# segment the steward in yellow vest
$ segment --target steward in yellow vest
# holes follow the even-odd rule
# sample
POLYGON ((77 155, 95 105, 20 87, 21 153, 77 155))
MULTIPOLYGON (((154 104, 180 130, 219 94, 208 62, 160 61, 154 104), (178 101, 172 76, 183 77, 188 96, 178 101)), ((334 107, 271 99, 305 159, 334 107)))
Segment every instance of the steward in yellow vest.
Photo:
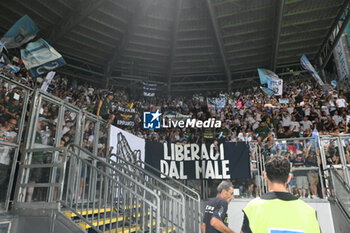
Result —
POLYGON ((246 233, 320 233, 320 229, 315 210, 302 201, 287 192, 286 186, 289 182, 291 177, 289 176, 290 168, 290 164, 286 157, 279 156, 272 156, 265 164, 264 178, 267 180, 269 192, 251 201, 247 205, 243 210, 244 214, 244 218, 241 232, 246 233))

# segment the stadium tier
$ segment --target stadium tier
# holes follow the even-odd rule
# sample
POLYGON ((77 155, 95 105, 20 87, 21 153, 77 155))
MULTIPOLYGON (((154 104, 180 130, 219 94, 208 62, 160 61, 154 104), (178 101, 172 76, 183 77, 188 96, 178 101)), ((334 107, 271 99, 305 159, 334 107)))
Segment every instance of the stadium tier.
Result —
POLYGON ((13 233, 113 233, 216 233, 221 232, 268 233, 345 233, 350 232, 350 34, 349 0, 248 0, 173 0, 25 1, 13 0, 0 3, 0 192, 0 232, 13 233))

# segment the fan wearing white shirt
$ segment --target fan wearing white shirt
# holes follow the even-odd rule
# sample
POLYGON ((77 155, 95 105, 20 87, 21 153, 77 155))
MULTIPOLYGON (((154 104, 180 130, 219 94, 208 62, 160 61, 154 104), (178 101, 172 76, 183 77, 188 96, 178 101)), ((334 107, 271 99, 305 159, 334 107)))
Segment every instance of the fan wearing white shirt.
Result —
POLYGON ((295 117, 293 115, 292 120, 290 124, 290 130, 292 131, 292 135, 290 136, 295 137, 299 137, 300 127, 300 126, 299 122, 297 122, 295 117))
POLYGON ((336 101, 336 106, 338 109, 343 108, 345 108, 347 105, 347 103, 342 94, 341 93, 336 101))
POLYGON ((308 119, 309 118, 305 116, 303 121, 301 121, 302 127, 303 127, 303 131, 308 130, 306 129, 311 129, 312 124, 313 126, 312 122, 308 119))
POLYGON ((291 121, 291 116, 288 112, 284 112, 282 116, 282 126, 288 129, 290 127, 291 121))
POLYGON ((328 104, 326 102, 324 103, 323 104, 321 108, 322 111, 326 112, 327 115, 331 114, 329 112, 328 104))
POLYGON ((338 111, 335 111, 333 117, 332 118, 336 124, 338 127, 340 122, 341 123, 344 124, 344 121, 343 116, 342 118, 339 114, 338 116, 338 111))

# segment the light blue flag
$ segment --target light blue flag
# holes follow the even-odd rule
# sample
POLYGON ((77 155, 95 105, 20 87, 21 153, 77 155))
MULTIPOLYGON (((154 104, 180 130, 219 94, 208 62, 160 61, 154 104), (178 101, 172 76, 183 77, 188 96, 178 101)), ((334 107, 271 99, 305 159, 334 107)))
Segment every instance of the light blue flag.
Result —
POLYGON ((316 153, 317 151, 316 147, 317 149, 319 146, 319 139, 318 141, 319 134, 316 128, 313 131, 311 137, 314 139, 310 139, 309 144, 308 142, 308 147, 312 142, 313 144, 311 148, 311 150, 315 151, 316 153))
POLYGON ((259 68, 257 69, 259 74, 261 84, 265 84, 268 83, 269 80, 274 79, 279 79, 277 75, 273 72, 267 69, 263 69, 259 68))
POLYGON ((224 109, 226 106, 226 102, 227 98, 225 97, 216 98, 214 97, 207 97, 207 105, 209 109, 224 109))
POLYGON ((337 87, 337 81, 336 80, 332 80, 331 83, 332 87, 335 88, 337 87))
POLYGON ((27 69, 33 77, 37 77, 45 74, 53 70, 66 64, 66 63, 62 56, 51 46, 42 38, 34 42, 28 43, 25 49, 21 49, 21 58, 27 69))
POLYGON ((220 97, 219 99, 218 97, 215 105, 216 110, 217 109, 224 109, 226 105, 226 102, 227 98, 225 97, 220 97))
POLYGON ((11 71, 15 72, 16 73, 20 71, 20 67, 8 64, 7 67, 8 70, 11 71))
POLYGON ((268 95, 270 97, 271 97, 276 93, 274 91, 268 88, 264 87, 260 87, 264 93, 268 95))
POLYGON ((9 49, 18 47, 26 43, 34 38, 39 30, 37 26, 28 15, 25 15, 17 21, 7 32, 3 37, 0 42, 6 42, 6 47, 9 49))
POLYGON ((302 66, 305 70, 309 71, 318 84, 323 87, 324 85, 324 83, 320 77, 315 69, 305 55, 304 55, 300 58, 300 62, 302 66))

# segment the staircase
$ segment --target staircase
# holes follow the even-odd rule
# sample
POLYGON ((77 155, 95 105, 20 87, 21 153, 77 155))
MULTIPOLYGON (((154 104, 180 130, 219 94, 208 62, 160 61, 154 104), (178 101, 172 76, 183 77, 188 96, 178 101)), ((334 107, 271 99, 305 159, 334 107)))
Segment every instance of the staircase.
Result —
MULTIPOLYGON (((106 213, 104 209, 98 209, 92 210, 92 209, 87 212, 79 213, 80 215, 87 216, 88 214, 89 218, 94 219, 93 226, 102 229, 104 224, 108 224, 112 226, 111 228, 105 230, 104 232, 109 233, 120 233, 125 232, 123 233, 142 232, 150 232, 150 223, 145 224, 141 224, 135 220, 137 219, 135 214, 130 215, 129 213, 124 216, 116 217, 111 217, 116 215, 115 210, 109 209, 111 208, 106 208, 106 213)), ((85 222, 80 221, 76 214, 71 211, 65 211, 64 215, 72 221, 78 223, 76 224, 85 231, 91 232, 95 232, 90 225, 85 222)), ((161 232, 166 233, 176 232, 176 227, 170 228, 163 227, 161 232)), ((152 226, 153 228, 155 225, 155 221, 153 221, 152 226)), ((140 214, 137 216, 140 217, 140 214)))
POLYGON ((185 224, 183 212, 184 212, 184 207, 178 197, 172 197, 166 190, 162 190, 160 183, 158 188, 154 185, 145 184, 146 180, 137 179, 128 172, 105 162, 101 158, 93 156, 90 152, 76 145, 71 145, 66 150, 68 158, 70 158, 67 177, 67 185, 63 192, 66 195, 60 200, 64 210, 63 214, 86 232, 153 232, 157 233, 164 232, 185 232, 184 228, 185 224), (82 178, 77 178, 76 174, 84 173, 84 168, 88 175, 82 178), (86 159, 82 159, 80 155, 82 153, 88 154, 91 162, 86 159))

